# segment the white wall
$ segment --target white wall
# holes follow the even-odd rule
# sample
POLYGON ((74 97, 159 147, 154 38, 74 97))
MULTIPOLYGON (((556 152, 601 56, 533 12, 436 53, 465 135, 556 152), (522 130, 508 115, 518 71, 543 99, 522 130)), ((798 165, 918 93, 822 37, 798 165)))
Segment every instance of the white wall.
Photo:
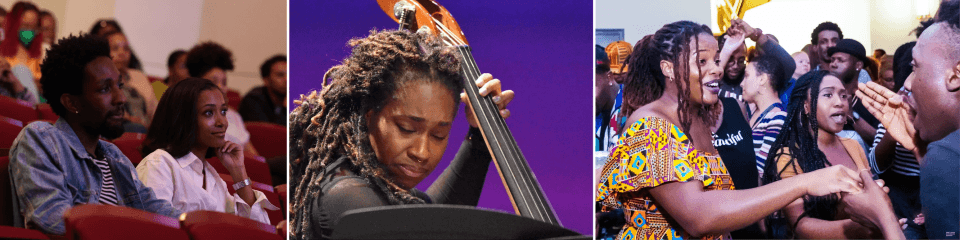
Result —
MULTIPOLYGON (((242 94, 263 83, 258 73, 260 64, 272 55, 286 53, 287 45, 287 1, 277 0, 246 0, 242 1, 220 0, 166 0, 162 1, 140 0, 57 0, 55 1, 31 1, 42 9, 49 9, 58 20, 57 37, 63 37, 71 33, 87 32, 96 20, 104 18, 115 18, 120 22, 131 44, 144 66, 145 73, 152 76, 163 77, 167 75, 166 60, 170 52, 176 49, 188 49, 200 41, 214 41, 220 43, 233 52, 235 61, 235 70, 228 74, 228 87, 238 91, 242 94)), ((0 5, 8 11, 17 0, 0 0, 0 5)))
POLYGON ((826 1, 822 0, 776 0, 749 10, 742 18, 754 27, 761 28, 765 33, 775 35, 780 41, 785 50, 789 52, 797 52, 805 45, 810 43, 811 39, 810 35, 813 29, 819 24, 826 21, 830 21, 839 25, 845 38, 857 40, 868 49, 868 55, 872 54, 871 47, 870 9, 871 5, 867 0, 826 1))
POLYGON ((666 24, 681 20, 686 20, 709 25, 711 16, 710 1, 706 0, 660 0, 626 1, 595 0, 595 28, 623 28, 625 33, 625 41, 633 45, 648 34, 652 34, 666 24))

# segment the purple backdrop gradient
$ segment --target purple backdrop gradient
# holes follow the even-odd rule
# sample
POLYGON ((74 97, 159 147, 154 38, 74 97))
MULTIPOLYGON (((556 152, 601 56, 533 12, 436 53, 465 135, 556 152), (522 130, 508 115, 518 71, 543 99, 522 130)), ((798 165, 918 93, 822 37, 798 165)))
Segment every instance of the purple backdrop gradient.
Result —
MULTIPOLYGON (((486 0, 482 1, 445 1, 444 5, 458 21, 473 49, 473 53, 481 72, 487 72, 502 80, 504 88, 513 90, 518 94, 508 107, 513 115, 506 121, 564 226, 582 234, 591 235, 593 214, 591 149, 592 129, 592 75, 593 63, 592 0, 530 2, 526 1, 486 0)), ((350 50, 345 43, 352 38, 365 36, 373 29, 393 29, 398 26, 372 0, 358 1, 290 1, 290 100, 300 99, 298 95, 321 89, 321 79, 326 70, 346 57, 350 50)), ((514 211, 495 167, 491 164, 479 204, 481 208, 498 210, 513 213, 514 211)), ((451 140, 443 159, 435 172, 417 187, 425 190, 449 163, 468 130, 462 106, 450 136, 451 140)))

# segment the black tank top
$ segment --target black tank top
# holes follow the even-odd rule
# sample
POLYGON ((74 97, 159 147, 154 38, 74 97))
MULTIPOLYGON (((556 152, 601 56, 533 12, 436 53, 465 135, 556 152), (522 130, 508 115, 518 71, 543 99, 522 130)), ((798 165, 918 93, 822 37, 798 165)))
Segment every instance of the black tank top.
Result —
POLYGON ((759 173, 756 168, 755 160, 755 155, 752 140, 752 131, 749 124, 744 118, 736 99, 729 98, 721 98, 720 99, 723 105, 722 122, 718 129, 713 135, 713 143, 724 163, 735 185, 735 189, 750 189, 758 186, 759 173))

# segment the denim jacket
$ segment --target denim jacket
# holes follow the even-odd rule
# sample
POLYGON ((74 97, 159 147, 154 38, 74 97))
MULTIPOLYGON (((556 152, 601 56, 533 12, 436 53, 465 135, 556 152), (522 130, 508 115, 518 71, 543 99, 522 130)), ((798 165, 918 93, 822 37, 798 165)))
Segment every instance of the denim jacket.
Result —
MULTIPOLYGON (((93 157, 84 148, 70 125, 60 118, 54 125, 40 121, 31 123, 22 130, 16 139, 10 151, 10 164, 9 169, 12 185, 15 192, 14 209, 25 217, 22 221, 16 216, 16 223, 29 223, 29 227, 35 227, 44 232, 61 235, 65 233, 63 214, 71 207, 80 204, 98 204, 102 185, 102 174, 93 161, 93 157)), ((96 152, 109 162, 118 196, 119 205, 173 217, 177 217, 181 212, 173 207, 168 201, 157 198, 151 189, 141 183, 130 160, 113 144, 100 139, 96 152)))

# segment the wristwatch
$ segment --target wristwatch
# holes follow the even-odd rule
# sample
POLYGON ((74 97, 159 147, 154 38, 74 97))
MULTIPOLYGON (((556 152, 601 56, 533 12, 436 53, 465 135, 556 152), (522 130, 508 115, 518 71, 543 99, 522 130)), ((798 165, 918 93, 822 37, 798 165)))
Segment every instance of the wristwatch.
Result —
POLYGON ((251 185, 251 182, 249 178, 248 178, 238 182, 234 183, 232 186, 235 191, 237 191, 242 188, 246 186, 251 185))

